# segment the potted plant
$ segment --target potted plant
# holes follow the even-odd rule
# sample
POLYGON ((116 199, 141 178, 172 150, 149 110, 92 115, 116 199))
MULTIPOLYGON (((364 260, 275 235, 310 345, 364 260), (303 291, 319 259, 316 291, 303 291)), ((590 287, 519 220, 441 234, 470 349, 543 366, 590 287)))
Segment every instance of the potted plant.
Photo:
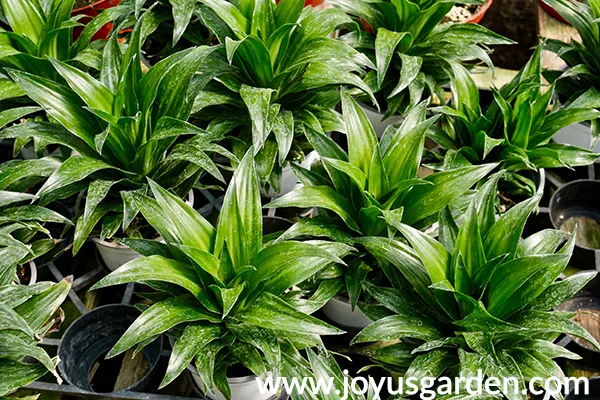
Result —
MULTIPOLYGON (((511 82, 498 90, 493 89, 494 100, 486 110, 481 106, 479 93, 473 79, 465 68, 457 64, 448 66, 453 77, 451 107, 437 107, 432 110, 443 114, 439 128, 434 130, 430 137, 439 144, 441 151, 440 164, 434 168, 453 168, 458 166, 492 162, 497 163, 509 173, 503 181, 503 192, 533 196, 544 182, 538 178, 537 188, 531 178, 524 175, 524 171, 539 171, 544 168, 572 167, 592 164, 600 155, 574 146, 552 143, 552 139, 559 130, 575 123, 598 118, 600 114, 597 110, 582 102, 576 102, 563 107, 553 101, 556 88, 556 83, 544 88, 541 71, 541 54, 543 46, 539 46, 530 61, 511 82)), ((583 98, 594 98, 597 94, 592 88, 583 98)))
POLYGON ((310 7, 304 8, 303 0, 284 0, 277 4, 271 1, 241 1, 239 6, 224 0, 207 0, 202 3, 200 15, 204 22, 219 39, 222 47, 201 69, 202 73, 215 78, 195 100, 194 111, 202 110, 210 132, 230 133, 237 138, 233 151, 239 158, 250 146, 254 149, 258 171, 265 193, 270 186, 276 194, 280 191, 282 170, 288 160, 302 159, 305 153, 311 150, 303 135, 306 129, 316 129, 322 133, 340 129, 340 115, 334 110, 339 98, 338 89, 341 84, 355 87, 372 97, 371 89, 356 75, 363 73, 365 69, 375 67, 369 59, 346 44, 329 37, 339 25, 352 24, 352 20, 339 9, 316 10, 310 7), (215 13, 219 18, 208 18, 215 13))
POLYGON ((0 190, 0 282, 4 285, 12 283, 27 285, 35 285, 37 277, 37 270, 34 260, 44 255, 52 250, 56 243, 48 230, 43 224, 48 223, 66 224, 70 226, 71 222, 60 214, 46 208, 35 205, 23 205, 24 202, 30 201, 35 197, 30 194, 4 190, 0 190))
MULTIPOLYGON (((1 0, 0 4, 4 10, 5 21, 10 29, 6 30, 0 29, 0 84, 2 88, 1 107, 5 111, 0 126, 6 125, 41 110, 33 106, 23 97, 27 94, 7 76, 6 69, 10 68, 44 77, 53 80, 59 79, 58 75, 47 57, 52 57, 61 61, 69 61, 86 68, 99 68, 97 61, 100 51, 89 46, 93 36, 100 29, 99 20, 86 26, 77 40, 73 40, 72 29, 81 25, 70 18, 74 0, 51 2, 50 7, 42 7, 41 2, 28 0, 22 1, 1 0)), ((119 12, 107 13, 101 18, 109 21, 118 17, 122 11, 122 6, 119 12)), ((18 153, 26 143, 16 142, 14 153, 18 153)))
MULTIPOLYGON (((388 229, 382 217, 392 215, 413 226, 424 227, 434 222, 438 212, 455 201, 495 168, 495 164, 462 167, 434 174, 422 179, 417 176, 423 150, 423 143, 427 132, 438 118, 426 119, 427 102, 423 102, 409 112, 400 128, 390 127, 379 141, 363 110, 345 89, 342 93, 342 107, 348 141, 348 154, 331 139, 317 131, 307 130, 306 136, 320 156, 321 162, 320 168, 309 170, 296 166, 295 171, 304 186, 267 204, 267 208, 288 207, 315 207, 333 212, 330 218, 304 219, 282 236, 286 239, 306 236, 327 237, 336 241, 346 242, 352 238, 367 236, 388 236, 388 229)), ((356 307, 361 291, 360 281, 364 280, 369 269, 377 271, 382 271, 375 261, 366 259, 366 265, 359 261, 350 263, 346 273, 337 274, 332 277, 346 283, 346 292, 350 303, 345 302, 348 312, 356 307)), ((340 318, 343 314, 337 313, 333 318, 340 318)))
POLYGON ((103 24, 119 17, 126 6, 122 6, 112 12, 104 14, 102 18, 92 23, 88 23, 77 40, 73 39, 72 28, 81 26, 76 19, 71 19, 71 13, 75 0, 58 1, 50 2, 48 7, 44 7, 40 2, 29 0, 18 1, 8 0, 1 0, 6 20, 11 31, 0 30, 0 67, 16 69, 52 79, 59 77, 47 57, 51 57, 61 61, 75 61, 90 68, 98 69, 97 60, 99 49, 89 47, 90 41, 103 24))
POLYGON ((68 294, 72 283, 67 279, 55 284, 48 282, 41 282, 32 286, 16 285, 2 277, 0 283, 0 310, 2 325, 0 332, 0 396, 5 396, 51 372, 60 384, 61 380, 55 369, 58 360, 51 358, 42 348, 37 346, 41 337, 56 329, 56 325, 62 321, 55 314, 68 294))
POLYGON ((480 23, 491 6, 492 6, 493 0, 486 0, 484 4, 456 4, 441 22, 445 23, 449 22, 458 23, 472 23, 476 24, 480 23))
POLYGON ((438 239, 391 218, 386 219, 410 243, 410 247, 398 240, 366 237, 357 240, 395 266, 400 276, 391 280, 391 287, 379 287, 365 282, 365 287, 386 309, 387 315, 361 331, 353 340, 354 344, 387 341, 367 351, 376 361, 395 370, 405 371, 405 378, 422 376, 425 370, 429 376, 469 376, 481 369, 485 376, 501 379, 510 376, 518 379, 502 388, 507 398, 527 400, 525 385, 532 377, 564 376, 554 359, 578 357, 552 342, 563 332, 586 340, 596 347, 600 346, 590 334, 570 319, 574 314, 551 311, 580 290, 596 274, 588 274, 556 281, 568 263, 574 245, 575 233, 561 249, 564 232, 545 230, 521 241, 522 232, 528 216, 537 206, 541 196, 536 196, 521 203, 496 220, 497 186, 500 177, 497 173, 477 194, 459 228, 448 210, 441 212, 438 239))
MULTIPOLYGON (((581 106, 588 106, 599 109, 600 87, 600 81, 598 77, 599 65, 596 60, 600 59, 600 35, 597 28, 598 10, 586 2, 567 0, 547 0, 546 3, 552 7, 578 31, 582 42, 573 39, 568 43, 550 39, 545 39, 545 49, 557 54, 567 65, 567 69, 563 71, 546 71, 545 76, 550 82, 556 83, 557 92, 561 101, 567 105, 577 104, 581 106), (596 91, 591 91, 592 87, 596 91)), ((555 138, 556 141, 581 147, 589 147, 600 152, 600 146, 597 146, 600 135, 600 120, 596 118, 589 124, 575 124, 559 133, 555 138)))
MULTIPOLYGON (((101 13, 106 10, 117 6, 122 0, 74 0, 73 9, 71 13, 72 16, 80 16, 78 20, 85 24, 89 23, 91 21, 101 13)), ((92 40, 106 39, 108 38, 113 27, 112 22, 108 22, 99 28, 92 38, 92 40)), ((84 30, 80 27, 75 28, 75 38, 84 30)), ((113 19, 107 13, 101 18, 105 18, 109 21, 113 19)))
POLYGON ((450 81, 450 76, 443 67, 444 63, 458 64, 465 61, 480 60, 493 66, 484 46, 491 45, 511 44, 513 42, 478 25, 472 24, 439 24, 456 3, 472 3, 483 4, 483 1, 423 1, 417 2, 384 0, 364 2, 360 0, 330 0, 333 5, 343 10, 360 21, 361 31, 344 34, 339 39, 359 50, 376 63, 377 69, 368 73, 364 81, 375 91, 383 114, 366 107, 376 131, 381 135, 387 125, 385 121, 395 115, 402 114, 428 97, 437 97, 438 101, 443 101, 444 93, 442 86, 450 81))
POLYGON ((142 41, 142 16, 135 25, 127 49, 123 54, 114 34, 104 48, 100 80, 73 66, 51 58, 51 64, 66 83, 61 84, 25 72, 9 69, 9 73, 27 95, 38 103, 55 123, 35 122, 16 125, 1 132, 0 137, 34 138, 45 143, 58 143, 70 148, 76 153, 64 161, 48 179, 37 193, 41 205, 86 190, 85 206, 76 224, 73 250, 76 254, 93 230, 99 229, 99 237, 94 240, 107 266, 112 270, 138 255, 125 247, 106 240, 116 236, 158 238, 142 218, 138 218, 138 209, 132 199, 133 193, 147 193, 146 177, 151 177, 183 197, 187 195, 205 170, 223 182, 223 176, 208 154, 216 152, 233 159, 228 151, 214 143, 220 138, 186 122, 190 114, 196 85, 191 86, 192 79, 200 63, 214 48, 204 47, 192 48, 173 55, 157 64, 143 75, 140 62, 140 48, 142 41), (176 140, 181 136, 192 137, 186 140, 176 140))
POLYGON ((162 299, 146 309, 121 338, 107 356, 112 357, 168 331, 175 339, 169 366, 161 387, 171 382, 195 360, 195 368, 191 367, 194 378, 211 398, 219 395, 229 399, 267 399, 274 394, 260 394, 252 374, 265 378, 268 373, 281 377, 283 360, 294 357, 296 350, 321 344, 319 335, 338 334, 343 332, 299 311, 283 298, 287 290, 333 263, 342 263, 340 259, 352 249, 344 244, 284 242, 263 244, 260 194, 251 149, 242 160, 227 191, 217 226, 213 226, 183 201, 151 181, 150 185, 155 199, 136 193, 134 199, 141 212, 165 240, 165 244, 148 241, 127 241, 145 257, 129 262, 91 288, 96 289, 129 282, 161 282, 162 299))

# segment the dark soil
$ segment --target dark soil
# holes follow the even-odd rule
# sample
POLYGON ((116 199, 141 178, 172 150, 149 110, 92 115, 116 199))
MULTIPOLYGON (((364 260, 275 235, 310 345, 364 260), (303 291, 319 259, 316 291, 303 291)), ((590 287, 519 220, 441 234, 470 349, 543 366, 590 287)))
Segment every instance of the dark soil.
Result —
POLYGON ((496 67, 515 70, 520 70, 527 62, 533 54, 532 48, 538 44, 537 22, 537 4, 536 0, 495 0, 480 24, 499 34, 503 35, 517 42, 517 45, 507 46, 494 46, 494 53, 491 57, 496 67))
POLYGON ((86 7, 98 1, 99 0, 75 0, 73 9, 77 9, 81 8, 86 7))
POLYGON ((28 285, 31 281, 31 274, 29 268, 29 264, 25 264, 23 265, 19 265, 17 268, 17 273, 18 279, 21 285, 28 285))

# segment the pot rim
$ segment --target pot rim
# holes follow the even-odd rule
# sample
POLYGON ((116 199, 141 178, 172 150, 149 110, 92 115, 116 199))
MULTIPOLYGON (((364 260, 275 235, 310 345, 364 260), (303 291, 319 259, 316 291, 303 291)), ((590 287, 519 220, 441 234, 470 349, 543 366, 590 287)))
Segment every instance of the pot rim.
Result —
MULTIPOLYGON (((134 251, 134 250, 117 242, 116 241, 112 242, 106 240, 102 240, 98 237, 92 237, 88 239, 92 241, 97 245, 118 250, 130 250, 134 251)), ((159 236, 158 238, 152 239, 151 240, 159 242, 163 242, 163 238, 159 236)))
MULTIPOLYGON (((250 376, 234 378, 227 377, 228 382, 231 384, 238 384, 249 383, 255 380, 257 376, 255 375, 250 375, 250 376)), ((288 399, 286 391, 282 391, 280 395, 275 394, 267 399, 270 400, 288 399)), ((207 396, 199 386, 193 377, 190 377, 191 381, 194 386, 203 396, 207 396)), ((190 373, 197 375, 199 375, 196 368, 192 364, 188 364, 187 368, 190 373)))
MULTIPOLYGON (((557 307, 556 306, 556 310, 560 311, 573 312, 578 312, 578 310, 571 307, 560 308, 565 305, 570 305, 578 300, 582 301, 589 299, 596 300, 598 304, 597 311, 600 312, 600 297, 592 295, 583 295, 579 296, 575 296, 567 300, 557 307)), ((594 354, 597 356, 600 352, 600 351, 594 348, 588 348, 581 344, 576 341, 574 336, 566 333, 564 338, 558 342, 564 347, 571 345, 576 347, 584 352, 594 354)))
POLYGON ((37 266, 33 259, 28 262, 28 263, 30 270, 30 281, 28 285, 28 286, 32 286, 37 283, 37 266))
POLYGON ((474 23, 478 24, 487 12, 491 6, 493 2, 493 0, 487 0, 487 3, 476 13, 472 15, 472 17, 460 23, 474 23))
MULTIPOLYGON (((83 314, 71 323, 71 325, 67 328, 62 336, 63 340, 72 331, 76 331, 76 323, 81 319, 92 313, 109 308, 122 308, 133 309, 139 312, 139 311, 135 306, 127 304, 109 304, 97 307, 83 314)), ((162 352, 164 345, 163 337, 161 334, 157 339, 159 342, 160 348, 159 355, 150 366, 149 370, 143 377, 133 384, 126 388, 116 392, 111 393, 121 393, 129 390, 145 380, 153 373, 161 359, 160 355, 162 352)), ((82 389, 72 383, 69 378, 65 373, 63 367, 64 363, 62 361, 58 363, 57 368, 62 378, 70 385, 82 389)), ((61 355, 61 349, 64 345, 62 339, 57 349, 57 355, 61 355)))
POLYGON ((120 0, 98 0, 93 3, 86 6, 71 10, 73 14, 74 13, 89 10, 95 10, 99 5, 103 5, 104 3, 108 3, 108 7, 106 8, 109 8, 117 6, 120 2, 120 0))
MULTIPOLYGON (((550 200, 548 208, 549 208, 549 217, 551 221, 552 225, 556 230, 560 230, 556 223, 555 219, 553 217, 557 199, 559 194, 560 193, 568 188, 577 184, 581 184, 583 183, 591 185, 600 185, 600 181, 589 179, 581 179, 569 182, 561 186, 555 191, 550 200)), ((599 249, 590 248, 580 245, 576 243, 575 246, 585 250, 594 251, 598 251, 599 249)))

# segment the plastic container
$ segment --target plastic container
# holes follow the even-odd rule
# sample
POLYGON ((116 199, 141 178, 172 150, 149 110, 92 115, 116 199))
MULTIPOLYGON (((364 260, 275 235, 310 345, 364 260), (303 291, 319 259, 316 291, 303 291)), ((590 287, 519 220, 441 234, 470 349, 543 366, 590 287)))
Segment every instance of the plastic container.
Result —
POLYGON ((550 219, 555 229, 571 232, 577 226, 577 237, 576 246, 570 264, 579 269, 596 269, 596 254, 600 247, 600 204, 597 199, 600 194, 600 182, 593 180, 577 180, 560 187, 554 194, 550 201, 550 219))
MULTIPOLYGON (((112 348, 131 325, 141 314, 134 306, 118 304, 99 307, 85 314, 71 324, 65 333, 58 349, 58 355, 61 360, 58 366, 59 371, 64 380, 71 385, 90 392, 97 392, 90 380, 90 373, 112 348)), ((149 367, 147 373, 136 383, 117 392, 152 390, 157 388, 161 378, 158 366, 162 349, 162 339, 158 338, 141 350, 148 362, 149 367)))
POLYGON ((325 304, 321 310, 325 315, 326 317, 339 326, 345 328, 362 329, 374 322, 369 318, 357 307, 353 311, 349 300, 340 296, 334 296, 329 302, 325 304))

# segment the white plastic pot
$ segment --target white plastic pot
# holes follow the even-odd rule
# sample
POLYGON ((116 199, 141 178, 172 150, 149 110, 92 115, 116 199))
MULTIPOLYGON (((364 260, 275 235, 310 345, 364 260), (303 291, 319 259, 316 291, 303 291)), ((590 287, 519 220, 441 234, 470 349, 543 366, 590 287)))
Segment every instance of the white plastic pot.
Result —
POLYGON ((123 265, 133 260, 141 257, 141 255, 128 247, 122 245, 115 242, 108 242, 95 237, 90 239, 95 243, 96 247, 106 266, 110 271, 114 271, 123 265))
MULTIPOLYGON (((102 240, 96 237, 90 238, 94 243, 107 268, 111 271, 114 271, 123 265, 133 260, 141 257, 141 255, 128 247, 115 242, 110 242, 102 240)), ((189 194, 186 203, 193 207, 194 201, 194 193, 192 189, 189 194)), ((77 199, 76 210, 79 207, 80 199, 77 199)))
POLYGON ((31 286, 37 283, 37 267, 34 261, 29 261, 28 265, 30 270, 30 281, 28 285, 29 286, 31 286))
POLYGON ((378 138, 382 137, 386 129, 390 125, 394 125, 401 124, 404 119, 401 115, 394 115, 384 121, 384 114, 380 113, 373 107, 363 103, 359 103, 360 107, 365 111, 367 117, 371 123, 373 127, 378 138))
MULTIPOLYGON (((273 391, 261 394, 255 375, 237 378, 227 378, 231 389, 231 400, 267 400, 276 399, 277 395, 276 391, 273 391)), ((209 400, 228 400, 218 389, 214 395, 209 393, 204 389, 203 382, 194 366, 189 365, 188 368, 196 385, 205 395, 209 400)))
MULTIPOLYGON (((287 166, 282 169, 281 187, 281 191, 279 193, 271 192, 269 193, 269 197, 274 198, 278 198, 299 188, 301 184, 295 175, 291 167, 287 166)), ((301 164, 303 168, 310 169, 310 167, 315 161, 319 159, 319 154, 315 151, 311 151, 305 158, 302 164, 301 164)))
MULTIPOLYGON (((553 140, 557 143, 576 146, 585 149, 589 149, 591 142, 591 128, 590 124, 580 123, 576 124, 573 124, 562 129, 554 135, 553 140)), ((598 143, 592 151, 596 152, 600 152, 600 143, 598 143)))
POLYGON ((369 318, 357 307, 353 311, 349 301, 343 297, 335 296, 322 308, 323 313, 333 322, 343 327, 358 329, 362 329, 374 322, 369 318))

